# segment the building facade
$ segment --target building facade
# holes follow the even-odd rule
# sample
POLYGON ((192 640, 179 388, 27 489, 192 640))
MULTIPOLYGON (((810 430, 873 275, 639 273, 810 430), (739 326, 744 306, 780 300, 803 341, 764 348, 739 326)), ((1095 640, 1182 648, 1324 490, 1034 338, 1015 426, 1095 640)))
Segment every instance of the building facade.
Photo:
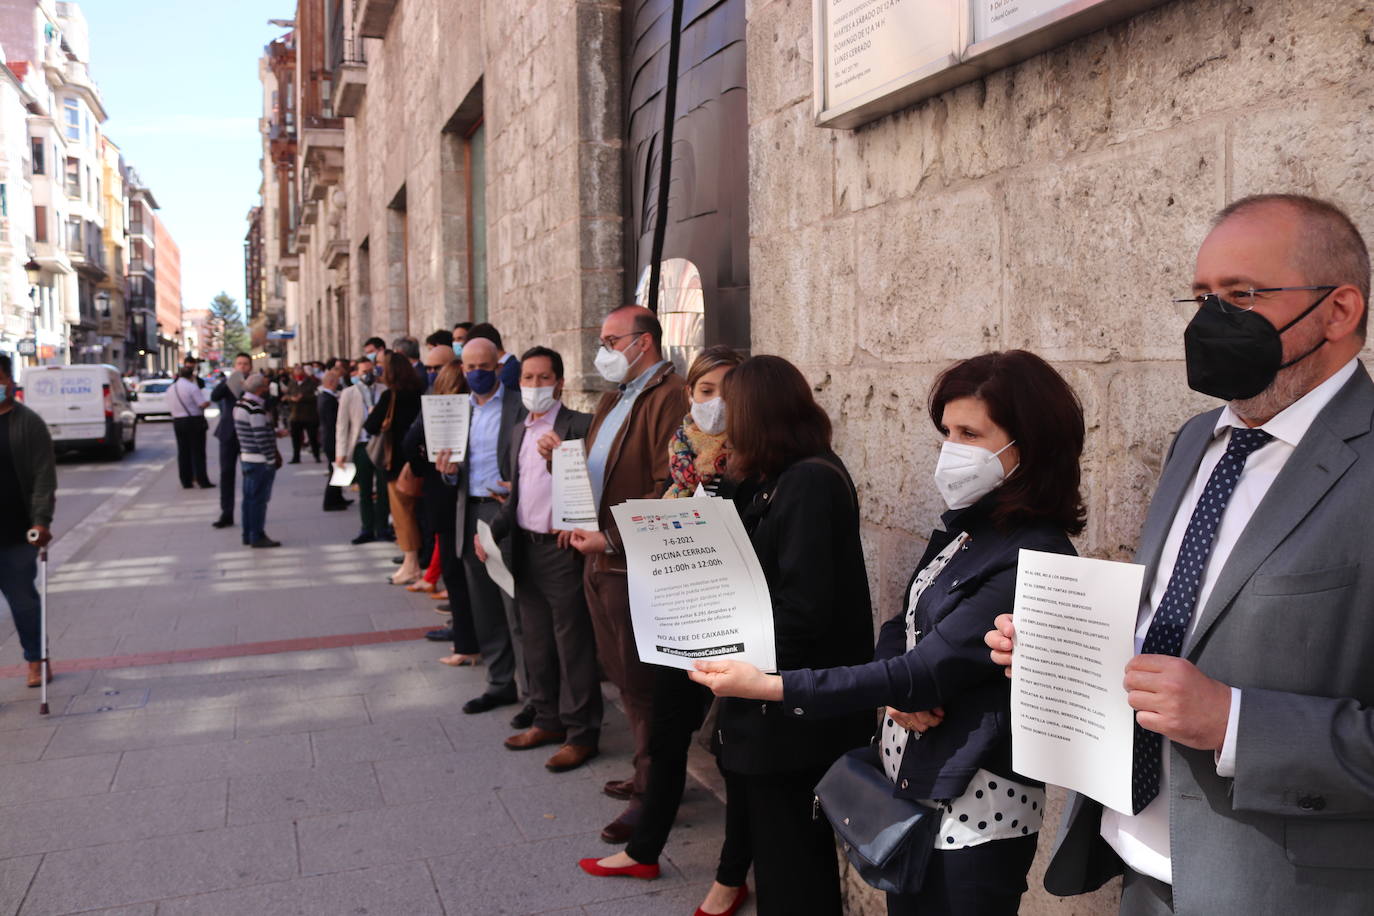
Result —
MULTIPOLYGON (((942 505, 930 481, 937 450, 923 401, 935 374, 954 360, 994 349, 1029 348, 1051 360, 1074 384, 1086 408, 1090 433, 1084 463, 1089 526, 1077 544, 1086 555, 1129 558, 1168 442, 1184 418, 1212 403, 1187 389, 1181 360, 1184 317, 1168 303, 1189 290, 1193 256, 1214 211, 1247 193, 1297 191, 1335 200, 1372 233, 1370 159, 1374 10, 1333 0, 1288 0, 1246 5, 1220 0, 1172 0, 1039 49, 849 130, 817 126, 814 0, 725 0, 688 4, 675 24, 671 0, 460 0, 300 0, 273 73, 272 106, 265 106, 263 238, 265 286, 285 300, 292 360, 354 351, 367 335, 424 334, 458 320, 491 318, 513 350, 546 343, 565 353, 572 389, 588 397, 602 386, 589 369, 601 317, 631 299, 655 304, 680 354, 710 342, 783 355, 800 365, 835 423, 837 449, 859 482, 876 614, 891 615, 942 505)), ((1023 912, 1110 913, 1113 890, 1071 902, 1049 901, 1034 875, 1023 912)), ((850 910, 878 913, 874 897, 855 886, 850 910)))
POLYGON ((152 257, 156 305, 155 309, 160 366, 165 371, 173 371, 181 359, 183 346, 183 327, 179 248, 172 238, 156 210, 148 210, 146 216, 150 218, 153 243, 152 257))

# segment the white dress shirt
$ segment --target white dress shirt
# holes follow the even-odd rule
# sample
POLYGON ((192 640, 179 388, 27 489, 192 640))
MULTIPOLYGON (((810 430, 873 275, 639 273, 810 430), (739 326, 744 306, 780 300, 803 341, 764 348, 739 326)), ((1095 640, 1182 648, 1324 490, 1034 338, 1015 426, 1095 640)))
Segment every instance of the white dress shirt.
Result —
POLYGON ((172 418, 202 417, 207 402, 202 391, 193 380, 178 378, 167 390, 165 396, 172 418))
MULTIPOLYGON (((1249 456, 1219 525, 1204 573, 1189 631, 1191 635, 1231 552, 1269 489, 1319 413, 1356 371, 1358 360, 1354 358, 1332 376, 1260 427, 1274 438, 1249 456)), ((1170 752, 1168 739, 1164 739, 1160 794, 1136 816, 1129 816, 1104 807, 1100 834, 1131 869, 1172 884, 1169 823, 1170 752)), ((1213 441, 1205 451, 1191 486, 1180 504, 1163 548, 1147 604, 1142 608, 1136 633, 1136 650, 1139 654, 1156 609, 1162 600, 1192 513, 1215 467, 1225 453, 1232 428, 1247 426, 1227 405, 1215 424, 1213 441)), ((1235 776, 1235 747, 1242 691, 1232 686, 1228 724, 1223 746, 1217 757, 1217 774, 1228 779, 1235 776)))

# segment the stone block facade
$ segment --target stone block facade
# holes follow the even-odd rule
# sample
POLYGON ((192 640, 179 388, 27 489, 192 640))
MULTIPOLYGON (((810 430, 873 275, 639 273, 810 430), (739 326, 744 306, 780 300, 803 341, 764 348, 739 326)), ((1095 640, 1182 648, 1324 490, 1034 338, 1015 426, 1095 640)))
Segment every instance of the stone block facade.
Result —
MULTIPOLYGON (((858 481, 865 520, 864 536, 878 615, 892 614, 941 504, 929 483, 938 448, 923 399, 937 371, 959 358, 995 349, 1026 348, 1043 355, 1066 375, 1085 403, 1089 433, 1085 463, 1090 525, 1078 543, 1084 554, 1129 559, 1170 438, 1186 417, 1215 403, 1188 390, 1181 356, 1185 316, 1168 301, 1189 292, 1194 255, 1214 212, 1238 196, 1279 190, 1314 194, 1338 202, 1374 238, 1370 150, 1374 70, 1367 48, 1374 35, 1374 10, 1333 0, 1282 0, 1260 4, 1206 0, 1177 0, 853 130, 831 131, 813 125, 811 0, 754 0, 749 12, 751 292, 753 350, 788 356, 800 365, 835 422, 837 448, 858 481)), ((1046 833, 1023 913, 1114 913, 1116 888, 1070 902, 1049 897, 1039 885, 1052 828, 1046 833)), ((850 888, 852 913, 881 913, 881 901, 858 884, 850 888)), ((1048 826, 1058 822, 1055 797, 1048 826)))

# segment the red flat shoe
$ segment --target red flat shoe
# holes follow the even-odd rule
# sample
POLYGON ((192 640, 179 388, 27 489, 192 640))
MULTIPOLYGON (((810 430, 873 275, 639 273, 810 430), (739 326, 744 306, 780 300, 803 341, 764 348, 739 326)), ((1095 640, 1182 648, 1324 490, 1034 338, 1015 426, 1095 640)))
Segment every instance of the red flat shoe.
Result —
POLYGON ((585 858, 578 861, 579 867, 589 875, 601 877, 631 877, 646 880, 652 880, 658 878, 660 874, 660 866, 656 864, 647 865, 636 863, 632 865, 620 867, 605 867, 598 864, 599 858, 585 858))
POLYGON ((742 885, 736 897, 727 910, 717 914, 711 914, 700 908, 696 910, 694 916, 734 916, 746 901, 749 895, 749 891, 747 885, 742 885))

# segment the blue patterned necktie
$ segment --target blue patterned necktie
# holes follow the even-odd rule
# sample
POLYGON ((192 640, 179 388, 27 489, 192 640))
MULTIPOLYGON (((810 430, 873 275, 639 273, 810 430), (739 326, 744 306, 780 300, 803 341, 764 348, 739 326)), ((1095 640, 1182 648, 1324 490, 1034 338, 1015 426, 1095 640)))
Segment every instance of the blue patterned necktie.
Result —
MULTIPOLYGON (((1190 519, 1163 597, 1146 634, 1141 653, 1179 656, 1195 610, 1201 583, 1221 519, 1234 492, 1248 456, 1273 439, 1270 434, 1259 429, 1233 428, 1227 449, 1211 475, 1190 519)), ((1162 762, 1162 735, 1142 728, 1137 722, 1134 727, 1132 793, 1133 814, 1138 814, 1159 794, 1162 762)))

